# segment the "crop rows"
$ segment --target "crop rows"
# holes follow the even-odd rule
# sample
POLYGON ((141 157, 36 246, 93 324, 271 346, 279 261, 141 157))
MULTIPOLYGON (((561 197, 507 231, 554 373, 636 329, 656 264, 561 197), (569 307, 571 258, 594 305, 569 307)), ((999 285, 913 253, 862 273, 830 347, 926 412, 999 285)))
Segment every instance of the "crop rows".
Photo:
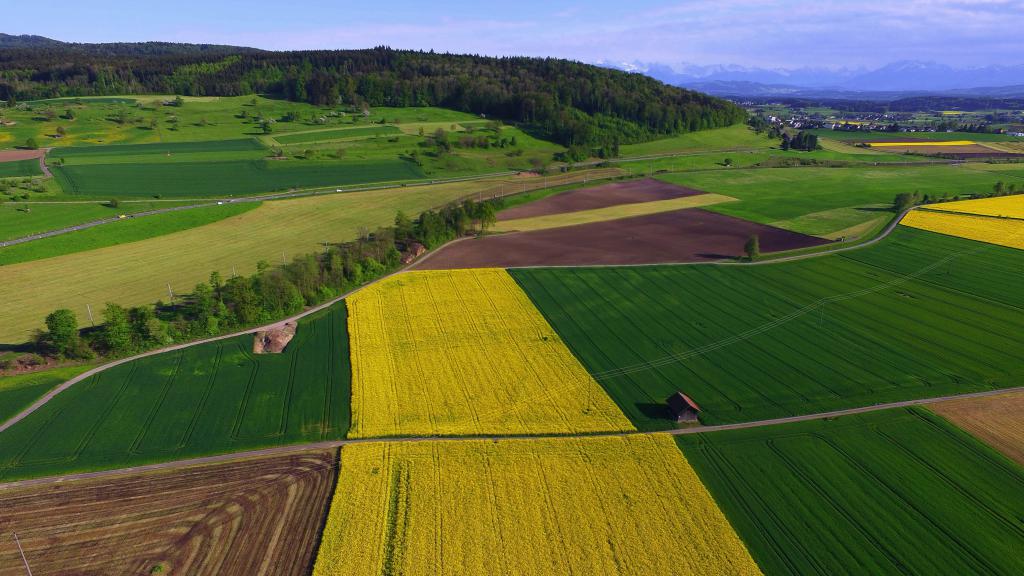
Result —
POLYGON ((564 574, 648 574, 753 575, 761 573, 689 464, 667 436, 619 438, 548 439, 352 445, 343 448, 340 476, 313 573, 318 576, 400 574, 408 575, 507 574, 535 575, 564 574))
POLYGON ((164 197, 186 197, 249 195, 306 187, 345 185, 386 181, 395 181, 422 178, 424 173, 414 164, 396 159, 344 163, 282 162, 273 165, 267 160, 241 160, 214 162, 91 164, 71 165, 54 168, 54 172, 66 193, 84 196, 110 196, 133 197, 157 195, 164 197))
POLYGON ((353 382, 352 437, 448 434, 452 435, 582 432, 632 429, 631 425, 569 351, 506 272, 498 269, 475 270, 407 272, 385 280, 348 298, 353 382))
POLYGON ((953 202, 931 205, 926 208, 931 211, 953 212, 980 215, 1024 219, 1024 195, 1012 195, 953 202))
POLYGON ((957 398, 928 406, 931 410, 999 450, 1024 466, 1024 420, 1020 416, 1024 406, 1024 392, 1016 391, 1003 394, 976 398, 957 398))
MULTIPOLYGON (((1024 349, 1024 311, 998 301, 951 289, 924 278, 950 264, 944 261, 918 261, 914 269, 897 274, 847 258, 832 256, 756 267, 672 267, 516 270, 512 273, 566 343, 639 429, 658 429, 672 427, 663 400, 678 389, 688 394, 703 408, 701 419, 706 424, 749 421, 960 392, 1015 386, 1024 374, 1019 351, 1024 349)), ((1017 273, 1012 267, 991 271, 1010 275, 992 280, 1009 287, 1014 300, 1021 297, 1019 285, 1011 285, 1017 273)), ((969 249, 984 245, 967 242, 969 249)))
POLYGON ((1024 555, 1019 554, 1024 536, 1024 471, 963 432, 923 410, 911 409, 813 421, 770 428, 686 436, 677 439, 686 455, 766 574, 957 574, 1020 574, 1024 568, 1024 555))
POLYGON ((38 176, 42 175, 38 159, 28 159, 24 160, 18 160, 14 161, 0 162, 0 178, 38 176))
POLYGON ((84 470, 112 468, 297 442, 311 442, 344 437, 348 422, 348 375, 344 307, 338 306, 300 323, 297 335, 282 354, 253 355, 251 334, 140 359, 106 370, 66 390, 21 422, 0 435, 0 480, 84 470))
POLYGON ((1024 220, 931 211, 918 209, 910 212, 901 221, 902 225, 953 236, 1015 248, 1024 249, 1024 220))

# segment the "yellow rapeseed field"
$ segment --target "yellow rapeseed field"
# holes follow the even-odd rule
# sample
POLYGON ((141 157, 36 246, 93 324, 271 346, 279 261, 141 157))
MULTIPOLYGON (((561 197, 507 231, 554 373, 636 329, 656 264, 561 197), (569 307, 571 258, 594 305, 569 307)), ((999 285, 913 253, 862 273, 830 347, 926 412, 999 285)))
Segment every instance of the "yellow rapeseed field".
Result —
POLYGON ((474 440, 452 442, 380 443, 346 446, 342 451, 340 474, 313 573, 317 576, 440 575, 666 575, 670 574, 739 576, 760 574, 758 567, 671 437, 659 434, 650 436, 526 439, 496 441, 474 440))
POLYGON ((352 424, 349 437, 549 433, 633 430, 633 426, 577 360, 507 272, 500 269, 406 272, 387 279, 348 298, 352 375, 352 424))
POLYGON ((1024 250, 1024 220, 1007 219, 985 216, 931 211, 917 209, 910 212, 901 220, 901 224, 920 229, 1024 250))
POLYGON ((928 141, 906 142, 874 142, 868 143, 872 147, 898 147, 921 146, 964 146, 977 144, 975 141, 965 140, 953 140, 949 141, 928 141))
POLYGON ((929 205, 927 209, 941 211, 1024 219, 1024 194, 998 197, 960 201, 929 205))

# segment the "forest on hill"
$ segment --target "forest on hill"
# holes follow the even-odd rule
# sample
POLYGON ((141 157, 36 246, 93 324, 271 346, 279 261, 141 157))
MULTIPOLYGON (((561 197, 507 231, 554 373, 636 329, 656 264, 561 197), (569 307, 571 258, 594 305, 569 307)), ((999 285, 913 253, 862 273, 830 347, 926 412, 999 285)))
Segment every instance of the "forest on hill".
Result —
POLYGON ((76 44, 8 36, 0 39, 0 99, 20 101, 60 97, 135 94, 178 94, 188 96, 232 96, 261 93, 319 105, 388 106, 438 106, 520 123, 549 139, 567 146, 603 147, 735 124, 747 118, 744 110, 727 101, 662 83, 648 77, 555 58, 491 57, 389 49, 274 52, 226 46, 158 43, 76 44))

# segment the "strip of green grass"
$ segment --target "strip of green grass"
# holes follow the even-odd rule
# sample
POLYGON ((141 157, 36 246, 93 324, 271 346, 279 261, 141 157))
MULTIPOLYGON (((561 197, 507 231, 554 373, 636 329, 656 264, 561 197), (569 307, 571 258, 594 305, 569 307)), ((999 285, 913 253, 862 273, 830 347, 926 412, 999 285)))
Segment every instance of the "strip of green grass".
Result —
POLYGON ((895 574, 1007 575, 1024 573, 1024 523, 1024 470, 943 419, 921 409, 887 411, 765 428, 678 437, 677 442, 766 575, 823 574, 895 574))
POLYGON ((54 171, 66 193, 79 196, 106 197, 143 197, 154 196, 183 198, 241 196, 299 188, 323 186, 339 186, 374 182, 407 180, 423 178, 423 173, 415 164, 397 159, 383 160, 324 163, 292 160, 276 162, 266 161, 240 161, 163 164, 100 164, 57 167, 54 171))
POLYGON ((393 134, 397 134, 401 133, 400 129, 395 126, 386 125, 384 126, 371 126, 356 128, 328 130, 287 135, 274 137, 280 144, 291 144, 309 142, 318 142, 354 138, 393 134))
MULTIPOLYGON (((640 430, 673 428, 663 400, 678 389, 688 393, 702 408, 701 421, 708 424, 748 421, 820 412, 879 403, 1019 385, 1024 373, 1019 351, 1024 349, 1024 310, 987 297, 989 288, 978 295, 936 283, 933 276, 915 280, 850 258, 837 255, 761 266, 666 266, 619 268, 515 270, 511 272, 558 333, 640 430), (827 298, 833 299, 821 307, 813 306, 827 298)), ((1024 250, 1014 254, 998 251, 1012 261, 976 276, 977 284, 990 282, 1014 293, 1013 299, 1024 298, 1017 271, 1024 265, 1024 250)), ((897 255, 903 244, 883 244, 863 249, 887 251, 886 259, 910 261, 915 272, 935 262, 912 259, 913 252, 897 255)), ((989 254, 987 246, 966 240, 957 246, 962 261, 989 254)), ((921 249, 934 255, 940 248, 921 249)))
POLYGON ((0 480, 122 467, 286 444, 344 438, 349 424, 349 373, 345 307, 340 304, 300 322, 297 335, 282 354, 252 355, 253 336, 247 335, 141 359, 106 370, 66 390, 24 420, 0 434, 0 480))
POLYGON ((74 253, 142 240, 201 226, 241 214, 259 206, 258 201, 205 207, 142 217, 135 219, 130 218, 61 235, 0 248, 0 266, 74 253))
POLYGON ((71 159, 87 156, 158 155, 192 153, 245 151, 262 150, 263 148, 258 141, 252 138, 190 142, 174 142, 139 144, 123 144, 85 147, 71 147, 61 148, 51 151, 48 156, 71 159))
POLYGON ((27 159, 15 161, 0 162, 0 178, 23 177, 41 176, 42 173, 38 159, 27 159))
POLYGON ((123 203, 115 209, 102 203, 41 203, 31 202, 11 202, 0 204, 0 240, 7 240, 63 228, 87 222, 113 217, 119 215, 175 206, 175 202, 139 202, 123 203))
POLYGON ((0 377, 0 423, 16 415, 54 387, 77 375, 90 369, 93 365, 83 365, 79 366, 64 367, 32 373, 0 377))

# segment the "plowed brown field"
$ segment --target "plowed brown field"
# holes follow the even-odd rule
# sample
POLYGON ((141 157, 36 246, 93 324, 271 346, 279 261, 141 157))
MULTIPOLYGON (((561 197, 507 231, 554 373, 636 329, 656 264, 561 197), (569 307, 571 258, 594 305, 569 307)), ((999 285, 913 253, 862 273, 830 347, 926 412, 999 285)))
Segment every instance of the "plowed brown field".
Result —
POLYGON ((704 192, 652 179, 641 179, 572 190, 502 211, 498 215, 498 220, 501 221, 603 208, 627 204, 657 201, 697 195, 704 192))
POLYGON ((335 478, 336 454, 332 451, 249 460, 106 479, 88 480, 0 491, 0 576, 23 576, 26 572, 12 534, 16 531, 33 574, 90 575, 150 574, 238 576, 308 574, 335 478))
POLYGON ((1024 410, 1024 392, 1011 392, 1005 394, 976 398, 956 399, 932 405, 932 410, 1020 463, 1024 465, 1024 419, 1020 416, 1024 410))
POLYGON ((699 209, 685 209, 641 216, 527 232, 510 233, 460 241, 443 248, 417 265, 416 269, 448 269, 494 267, 567 266, 672 263, 719 260, 741 256, 747 239, 754 234, 759 235, 761 251, 766 253, 827 244, 826 240, 699 209))

